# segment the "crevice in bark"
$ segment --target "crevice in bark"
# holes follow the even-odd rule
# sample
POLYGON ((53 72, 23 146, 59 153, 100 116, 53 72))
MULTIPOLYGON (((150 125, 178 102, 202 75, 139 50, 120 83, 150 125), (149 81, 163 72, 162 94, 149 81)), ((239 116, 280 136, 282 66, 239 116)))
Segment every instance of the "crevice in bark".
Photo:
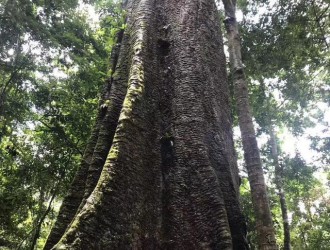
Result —
POLYGON ((171 224, 169 220, 170 214, 170 210, 168 206, 170 199, 169 182, 168 180, 171 170, 174 166, 175 162, 174 141, 174 137, 162 137, 161 140, 161 154, 162 158, 161 167, 162 178, 161 182, 162 198, 161 196, 162 206, 162 219, 161 223, 162 229, 162 245, 164 249, 171 249, 171 243, 169 234, 170 232, 171 224))
MULTIPOLYGON (((158 45, 158 54, 161 56, 159 57, 163 57, 167 56, 169 54, 170 50, 170 42, 167 41, 162 39, 158 39, 157 43, 158 45)), ((162 58, 164 59, 166 58, 162 58)))
POLYGON ((170 167, 174 165, 175 158, 174 153, 174 137, 167 136, 169 137, 162 137, 161 140, 161 146, 162 164, 162 169, 163 179, 166 179, 166 177, 169 173, 169 171, 170 167))
POLYGON ((171 225, 170 216, 170 209, 169 205, 171 193, 169 187, 169 177, 175 164, 175 147, 174 149, 175 140, 173 133, 173 117, 172 106, 174 79, 172 66, 173 58, 171 51, 171 45, 169 41, 170 29, 163 7, 157 6, 158 13, 157 24, 158 30, 157 37, 158 35, 157 46, 157 63, 159 79, 157 104, 159 112, 160 128, 160 139, 159 141, 160 145, 161 163, 160 167, 161 175, 160 185, 161 189, 161 219, 160 223, 161 227, 161 245, 162 249, 173 249, 173 243, 170 238, 171 225))

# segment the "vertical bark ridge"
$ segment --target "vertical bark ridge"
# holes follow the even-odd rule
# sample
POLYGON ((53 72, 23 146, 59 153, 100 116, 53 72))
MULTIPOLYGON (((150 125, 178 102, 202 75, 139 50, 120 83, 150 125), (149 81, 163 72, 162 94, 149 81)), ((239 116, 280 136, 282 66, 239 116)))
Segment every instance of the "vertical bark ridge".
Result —
MULTIPOLYGON (((130 64, 129 56, 130 51, 122 50, 119 48, 115 48, 118 54, 111 60, 115 63, 112 67, 113 73, 109 80, 110 84, 109 83, 110 88, 104 103, 101 107, 105 115, 101 122, 97 143, 94 148, 92 159, 88 169, 88 172, 84 194, 84 198, 81 203, 79 208, 82 208, 91 193, 96 185, 112 143, 113 138, 117 127, 118 120, 125 96, 127 87, 127 80, 130 64)), ((125 47, 125 43, 120 45, 125 47)), ((119 39, 119 44, 122 42, 119 39)), ((124 39, 125 42, 127 39, 124 39)))
POLYGON ((224 194, 224 198, 232 237, 233 249, 244 249, 248 248, 245 237, 246 233, 246 224, 241 212, 239 201, 239 181, 236 155, 234 148, 232 129, 232 122, 230 110, 222 108, 230 106, 230 101, 228 85, 218 80, 227 81, 226 70, 226 61, 224 53, 214 54, 213 50, 218 47, 223 48, 220 24, 215 20, 219 20, 218 12, 213 9, 207 11, 206 14, 202 12, 203 8, 203 1, 199 11, 201 16, 209 16, 213 17, 213 21, 203 21, 199 29, 198 37, 202 40, 199 44, 209 44, 209 48, 203 45, 201 49, 204 55, 200 57, 202 61, 197 65, 201 65, 201 79, 207 79, 211 76, 209 83, 209 87, 204 92, 204 99, 213 101, 203 103, 207 120, 215 120, 210 133, 206 135, 206 143, 210 145, 209 157, 215 170, 220 183, 221 189, 224 194), (226 131, 226 133, 219 133, 219 131, 226 131))
POLYGON ((256 218, 256 226, 258 237, 258 247, 262 250, 267 250, 278 249, 276 244, 275 235, 269 204, 260 156, 259 149, 257 143, 248 96, 248 87, 245 76, 244 71, 241 54, 241 47, 238 26, 236 19, 236 0, 223 0, 225 8, 226 18, 225 22, 229 44, 230 61, 231 65, 234 84, 234 93, 236 98, 238 114, 239 125, 241 133, 245 161, 247 166, 249 180, 251 188, 252 201, 256 218))
POLYGON ((111 147, 96 186, 60 241, 53 249, 242 249, 248 249, 244 244, 244 233, 238 227, 242 225, 243 219, 238 202, 238 174, 232 140, 227 81, 224 68, 225 62, 215 3, 208 0, 133 0, 128 2, 128 18, 121 51, 126 51, 129 58, 129 74, 122 76, 123 72, 116 71, 118 80, 128 76, 124 98, 111 147))
MULTIPOLYGON (((58 242, 77 212, 82 203, 84 203, 84 198, 86 191, 86 182, 88 179, 89 170, 93 162, 94 152, 97 145, 102 124, 104 124, 105 117, 107 112, 113 78, 112 76, 106 83, 102 92, 99 104, 99 109, 95 124, 88 142, 80 165, 71 184, 71 186, 67 194, 62 203, 56 222, 51 231, 47 239, 44 249, 48 250, 58 242)), ((117 38, 117 44, 112 52, 110 60, 110 67, 113 73, 114 72, 118 61, 123 31, 119 31, 117 38)), ((90 180, 89 176, 89 186, 93 185, 90 180)), ((98 167, 104 166, 102 165, 98 167)))
MULTIPOLYGON (((227 210, 233 210, 237 212, 235 221, 240 225, 244 223, 237 200, 238 180, 237 167, 233 150, 226 151, 226 146, 232 145, 231 133, 227 135, 222 131, 231 131, 230 113, 223 112, 222 107, 228 107, 228 90, 226 84, 225 59, 221 50, 222 44, 221 36, 219 32, 218 17, 213 1, 167 1, 164 6, 165 11, 168 15, 168 28, 173 45, 170 52, 174 55, 174 61, 168 67, 174 77, 174 99, 172 103, 172 110, 174 118, 172 131, 169 135, 174 146, 175 161, 167 176, 167 180, 170 197, 168 199, 169 222, 171 226, 169 236, 171 240, 167 242, 168 249, 230 249, 232 245, 231 230, 228 225, 227 210), (230 191, 224 200, 223 191, 230 191), (224 154, 224 159, 218 156, 224 154), (233 195, 232 202, 229 196, 233 195), (229 205, 224 205, 227 200, 229 205), (175 67, 171 67, 174 63, 175 67)), ((234 243, 243 247, 239 249, 245 249, 244 237, 239 225, 238 229, 233 227, 233 236, 238 240, 234 243)))
POLYGON ((95 124, 92 132, 86 147, 80 166, 76 173, 69 190, 66 196, 63 201, 56 221, 47 239, 47 241, 44 247, 45 250, 51 249, 59 240, 74 217, 76 213, 77 209, 83 198, 84 193, 85 183, 87 176, 88 167, 92 157, 94 148, 95 147, 99 131, 100 115, 99 115, 95 124))
MULTIPOLYGON (((150 174, 140 173, 149 170, 152 174, 153 162, 149 157, 154 151, 148 139, 156 135, 148 130, 148 118, 145 111, 148 103, 144 98, 146 68, 151 66, 144 63, 151 61, 145 58, 150 54, 148 46, 148 38, 152 33, 149 23, 154 16, 153 0, 142 0, 131 3, 131 8, 137 11, 128 23, 126 42, 128 46, 123 48, 132 52, 131 64, 126 96, 121 111, 113 143, 98 183, 93 192, 87 200, 85 205, 76 217, 70 228, 54 249, 122 249, 129 245, 138 248, 146 242, 153 244, 156 235, 151 232, 156 230, 149 229, 147 234, 142 235, 141 222, 146 223, 141 219, 146 217, 150 220, 154 216, 145 214, 144 207, 150 213, 150 206, 146 207, 145 188, 143 188, 150 179, 150 174)), ((151 187, 152 191, 157 193, 157 187, 151 187)), ((148 224, 152 227, 157 227, 156 223, 148 224)), ((151 159, 158 159, 154 155, 151 159)), ((155 206, 151 204, 151 209, 155 206)), ((152 141, 157 140, 153 137, 152 141)))

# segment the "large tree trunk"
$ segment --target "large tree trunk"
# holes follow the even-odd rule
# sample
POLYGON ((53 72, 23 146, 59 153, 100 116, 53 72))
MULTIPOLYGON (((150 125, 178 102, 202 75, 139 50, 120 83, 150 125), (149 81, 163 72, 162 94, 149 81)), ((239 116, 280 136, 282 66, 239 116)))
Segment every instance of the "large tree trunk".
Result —
POLYGON ((112 81, 107 114, 112 118, 105 125, 101 125, 93 155, 97 155, 98 147, 110 142, 111 148, 107 155, 106 161, 90 162, 84 190, 87 200, 81 199, 81 205, 69 226, 53 249, 236 249, 242 250, 247 249, 245 224, 238 200, 238 172, 232 138, 229 94, 226 77, 225 60, 218 16, 214 1, 206 0, 128 0, 127 5, 127 26, 122 41, 117 64, 112 81), (95 169, 103 169, 100 174, 95 169), (94 189, 95 180, 99 181, 94 189), (111 132, 115 123, 115 132, 111 132), (88 190, 93 190, 89 196, 88 190))
POLYGON ((284 236, 284 250, 289 250, 291 249, 290 240, 290 227, 288 217, 288 213, 286 201, 285 194, 283 187, 283 170, 279 163, 278 156, 277 144, 276 135, 274 131, 274 129, 272 125, 270 125, 270 137, 271 151, 274 164, 275 168, 275 180, 276 188, 277 188, 280 201, 281 210, 283 222, 284 236))
POLYGON ((237 104, 239 126, 240 128, 245 160, 248 173, 248 177, 251 189, 252 201, 256 218, 256 223, 258 238, 258 245, 260 250, 278 249, 275 239, 275 233, 272 220, 263 172, 261 160, 256 138, 252 117, 248 95, 248 85, 245 77, 241 54, 240 36, 236 19, 236 0, 223 0, 226 16, 225 22, 229 45, 230 60, 234 84, 234 93, 237 104))

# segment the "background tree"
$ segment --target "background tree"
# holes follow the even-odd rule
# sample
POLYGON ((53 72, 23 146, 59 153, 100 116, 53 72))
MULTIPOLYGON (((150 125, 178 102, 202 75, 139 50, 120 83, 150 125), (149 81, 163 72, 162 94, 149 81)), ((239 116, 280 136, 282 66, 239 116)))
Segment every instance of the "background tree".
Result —
MULTIPOLYGON (((108 79, 115 76, 116 55, 109 60, 109 54, 112 49, 120 51, 115 41, 125 27, 124 21, 129 14, 122 10, 120 5, 108 0, 88 1, 18 1, 1 1, 0 6, 0 145, 0 249, 42 249, 49 231, 53 225, 61 203, 83 156, 92 125, 111 104, 105 100, 109 97, 101 93, 107 93, 108 79)), ((329 194, 327 190, 329 183, 329 121, 328 117, 329 91, 329 51, 327 47, 329 32, 329 9, 327 1, 309 1, 238 1, 239 8, 244 14, 241 28, 243 57, 249 85, 249 95, 260 145, 265 177, 269 188, 270 204, 279 247, 284 247, 283 223, 277 189, 274 184, 275 172, 269 139, 269 126, 273 125, 278 148, 278 161, 283 177, 282 182, 286 197, 291 233, 291 242, 293 249, 329 249, 329 194), (310 143, 311 151, 305 151, 310 143)), ((248 223, 248 237, 252 250, 256 247, 255 219, 252 209, 250 190, 246 177, 246 170, 242 168, 241 198, 248 223)), ((82 206, 92 190, 102 166, 94 156, 94 168, 90 170, 89 187, 81 192, 82 206)), ((161 110, 172 110, 165 105, 173 95, 162 96, 161 110)), ((167 26, 166 19, 162 27, 171 34, 178 26, 167 26)), ((175 120, 175 115, 167 115, 163 127, 175 120)), ((171 64, 171 56, 164 54, 164 64, 171 64)), ((163 133, 159 138, 172 138, 174 133, 163 133)), ((174 93, 165 88, 155 93, 174 93)), ((213 104, 205 108, 212 111, 213 104)), ((170 41, 170 53, 174 43, 170 41)))
MULTIPOLYGON (((282 133, 288 128, 291 133, 298 137, 302 135, 309 128, 318 126, 323 123, 327 127, 324 120, 323 112, 318 107, 329 104, 328 91, 329 82, 327 76, 329 61, 328 43, 329 27, 329 19, 328 15, 329 5, 326 1, 297 1, 293 3, 282 1, 240 1, 240 7, 244 15, 242 32, 243 36, 243 56, 245 60, 247 75, 249 76, 250 86, 254 114, 257 122, 261 127, 258 132, 259 135, 265 132, 272 135, 270 127, 275 127, 275 131, 282 133)), ((286 168, 290 168, 282 159, 288 157, 281 147, 282 141, 279 145, 278 164, 280 171, 284 177, 282 181, 283 190, 288 189, 291 193, 291 188, 284 184, 287 179, 286 168)), ((324 164, 318 161, 319 168, 314 167, 314 173, 328 171, 324 164)), ((297 208, 290 205, 292 201, 288 200, 288 215, 297 208)), ((272 163, 268 161, 266 171, 274 171, 271 167, 272 163)), ((269 146, 263 152, 267 155, 271 155, 269 146)), ((280 244, 283 235, 278 234, 280 244)), ((293 236, 297 228, 292 228, 293 236)), ((288 197, 292 199, 292 194, 287 193, 288 197)), ((297 240, 294 235, 293 246, 297 240)), ((321 149, 322 142, 319 142, 319 149, 321 149)), ((322 136, 326 141, 326 134, 322 136)), ((312 173, 309 178, 314 179, 312 173)), ((310 247, 306 242, 306 249, 310 247)), ((313 202, 319 203, 316 198, 313 202)), ((277 219, 275 214, 275 226, 277 219)), ((301 222, 305 219, 300 218, 301 222)), ((276 134, 273 138, 277 138, 276 134)))
POLYGON ((236 1, 229 1, 223 0, 226 17, 225 22, 228 37, 231 72, 233 79, 234 93, 237 109, 238 120, 241 133, 244 156, 248 173, 248 178, 250 183, 252 200, 255 214, 256 224, 256 228, 258 235, 258 243, 259 249, 277 249, 271 213, 270 210, 263 170, 253 122, 251 110, 249 102, 248 87, 244 71, 241 53, 241 43, 238 25, 236 19, 236 1))

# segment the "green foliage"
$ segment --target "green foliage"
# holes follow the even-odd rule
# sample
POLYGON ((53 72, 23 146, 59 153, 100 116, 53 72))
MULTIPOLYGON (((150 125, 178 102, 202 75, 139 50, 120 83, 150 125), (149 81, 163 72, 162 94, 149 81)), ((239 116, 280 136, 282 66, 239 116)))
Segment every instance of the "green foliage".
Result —
POLYGON ((243 10, 246 15, 241 29, 243 44, 243 60, 246 66, 247 75, 251 82, 251 97, 257 121, 265 128, 264 113, 263 108, 267 106, 269 118, 284 122, 297 135, 303 132, 302 127, 314 126, 307 118, 313 102, 321 101, 329 103, 328 93, 329 81, 328 77, 329 63, 329 45, 326 38, 330 32, 330 17, 325 14, 329 8, 329 3, 322 1, 298 1, 292 2, 280 1, 258 1, 254 2, 246 1, 243 10))
MULTIPOLYGON (((112 73, 109 69, 109 55, 115 43, 116 34, 125 27, 126 14, 117 1, 99 0, 82 1, 95 9, 100 22, 91 24, 87 13, 81 9, 82 3, 77 0, 61 0, 57 1, 41 0, 5 0, 0 2, 0 249, 29 249, 34 245, 41 247, 56 216, 57 209, 67 189, 81 158, 93 122, 101 88, 104 82, 112 73), (34 239, 39 239, 35 245, 34 239)), ((278 128, 288 127, 296 136, 304 133, 306 127, 312 127, 323 122, 322 112, 310 115, 318 102, 330 103, 329 80, 329 24, 329 1, 278 1, 270 8, 271 0, 256 1, 242 0, 237 3, 245 16, 242 27, 243 56, 250 85, 250 94, 256 121, 260 125, 259 134, 267 132, 271 121, 278 128)), ((323 185, 315 176, 318 171, 323 175, 329 172, 329 136, 313 136, 312 148, 319 153, 323 171, 318 163, 313 166, 306 163, 299 154, 291 158, 279 149, 280 163, 283 168, 284 183, 291 219, 292 246, 296 249, 330 249, 329 216, 330 199, 323 185)), ((248 224, 248 237, 252 247, 256 245, 255 223, 247 179, 243 178, 241 189, 241 198, 248 224)), ((282 221, 275 187, 270 183, 270 201, 279 244, 283 245, 282 221)), ((262 150, 269 181, 273 179, 273 169, 269 145, 262 150)))
POLYGON ((89 24, 88 15, 77 0, 63 1, 18 0, 14 1, 9 0, 0 2, 0 169, 0 248, 15 249, 30 249, 34 246, 41 248, 55 218, 58 207, 72 179, 80 160, 95 117, 100 93, 107 75, 109 60, 109 55, 115 40, 116 32, 124 26, 124 18, 120 5, 108 1, 98 2, 103 9, 100 18, 100 26, 89 24))
POLYGON ((256 228, 256 224, 254 212, 251 197, 251 192, 248 180, 247 178, 242 178, 242 182, 240 188, 240 201, 243 207, 243 213, 246 220, 248 234, 247 235, 247 239, 250 246, 251 250, 256 250, 257 242, 256 228))
MULTIPOLYGON (((238 1, 238 6, 244 15, 241 29, 243 53, 243 61, 246 67, 246 74, 249 81, 250 100, 253 108, 253 113, 259 126, 257 135, 269 134, 270 125, 276 127, 280 134, 288 130, 296 137, 305 134, 308 128, 328 127, 323 112, 318 108, 319 104, 329 105, 329 67, 330 63, 329 36, 330 32, 329 1, 316 1, 312 0, 302 1, 247 1, 238 1)), ((308 136, 312 140, 311 149, 318 153, 318 158, 313 165, 306 163, 298 153, 295 157, 289 157, 288 153, 284 152, 279 142, 279 153, 280 165, 284 182, 284 189, 288 205, 289 215, 291 219, 291 232, 293 249, 329 249, 329 211, 323 207, 329 206, 329 193, 325 192, 324 181, 320 181, 314 176, 325 176, 329 171, 329 156, 328 130, 324 129, 322 135, 308 136)), ((281 213, 274 183, 274 168, 269 144, 261 150, 264 161, 265 171, 267 175, 271 205, 279 246, 283 245, 283 233, 281 213)), ((249 202, 247 195, 243 192, 243 205, 246 213, 251 219, 252 207, 245 204, 249 202)), ((253 220, 249 219, 249 227, 254 228, 253 220)))
POLYGON ((292 244, 295 249, 329 249, 330 229, 329 225, 330 221, 329 214, 329 204, 330 200, 322 183, 314 177, 315 167, 307 165, 302 159, 300 155, 296 155, 293 159, 285 159, 285 163, 287 167, 285 173, 285 187, 287 191, 290 211, 292 211, 291 232, 292 230, 292 244))

